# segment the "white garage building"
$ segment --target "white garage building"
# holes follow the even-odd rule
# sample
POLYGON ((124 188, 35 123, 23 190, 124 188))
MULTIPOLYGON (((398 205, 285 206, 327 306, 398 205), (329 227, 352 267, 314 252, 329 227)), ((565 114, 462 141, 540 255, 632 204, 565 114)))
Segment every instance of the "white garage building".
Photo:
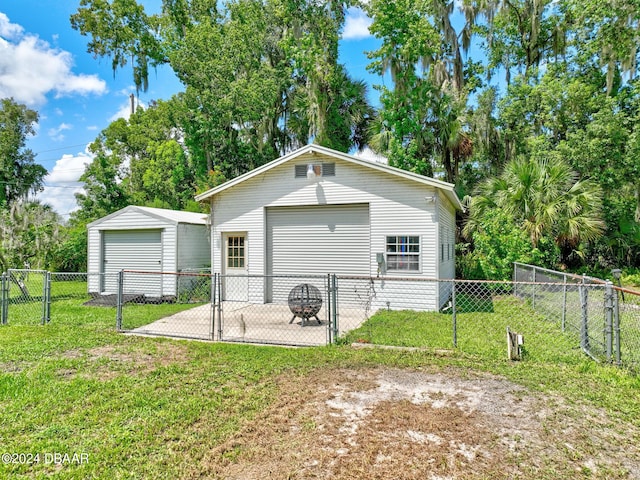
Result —
MULTIPOLYGON (((451 184, 314 145, 308 145, 197 196, 197 200, 211 202, 211 262, 213 271, 229 276, 227 282, 236 282, 223 294, 229 301, 232 290, 239 291, 251 302, 273 302, 282 294, 275 291, 268 276, 261 286, 255 279, 250 285, 241 284, 241 276, 318 275, 334 274, 369 277, 384 276, 452 279, 455 274, 455 214, 462 206, 451 184)), ((448 294, 430 283, 431 292, 421 300, 423 309, 438 309, 448 298, 448 294)))
MULTIPOLYGON (((124 269, 145 272, 180 272, 186 270, 208 269, 210 265, 210 245, 206 214, 136 206, 129 206, 93 222, 88 225, 88 272, 106 275, 89 275, 88 284, 89 293, 112 294, 117 293, 117 273, 124 269)), ((125 283, 125 293, 145 294, 150 297, 171 297, 177 294, 176 275, 145 275, 141 274, 125 283)))

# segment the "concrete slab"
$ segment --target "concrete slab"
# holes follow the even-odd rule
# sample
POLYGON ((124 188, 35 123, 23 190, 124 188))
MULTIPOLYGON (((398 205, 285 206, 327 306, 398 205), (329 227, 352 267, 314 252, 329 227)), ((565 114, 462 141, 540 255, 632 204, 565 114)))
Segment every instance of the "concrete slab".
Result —
MULTIPOLYGON (((319 323, 314 319, 306 320, 303 327, 301 318, 294 318, 287 305, 275 304, 252 304, 244 302, 227 302, 222 303, 222 327, 220 333, 218 324, 213 325, 211 304, 200 306, 163 318, 145 326, 134 329, 131 333, 145 335, 158 335, 183 338, 266 344, 311 346, 326 345, 329 341, 329 324, 325 309, 318 312, 319 323)), ((364 310, 356 308, 339 308, 339 335, 358 327, 365 319, 364 310)))

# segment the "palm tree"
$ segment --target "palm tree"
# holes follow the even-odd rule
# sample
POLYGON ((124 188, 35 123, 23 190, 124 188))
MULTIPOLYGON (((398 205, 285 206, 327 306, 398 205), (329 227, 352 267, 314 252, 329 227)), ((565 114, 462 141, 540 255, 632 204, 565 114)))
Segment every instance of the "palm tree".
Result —
POLYGON ((588 179, 580 179, 567 162, 558 157, 541 159, 534 156, 529 158, 520 157, 507 163, 501 175, 487 180, 480 185, 478 194, 470 200, 470 215, 464 231, 467 235, 482 227, 483 222, 497 209, 505 213, 528 234, 533 247, 537 247, 543 236, 550 236, 560 248, 564 258, 582 242, 594 240, 604 231, 605 225, 601 217, 601 205, 602 193, 600 187, 594 182, 588 179))

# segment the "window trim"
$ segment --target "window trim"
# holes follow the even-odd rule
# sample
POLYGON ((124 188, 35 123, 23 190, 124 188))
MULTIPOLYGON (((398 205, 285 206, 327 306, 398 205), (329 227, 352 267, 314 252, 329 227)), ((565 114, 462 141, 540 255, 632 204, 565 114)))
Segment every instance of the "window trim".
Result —
POLYGON ((422 274, 422 236, 413 234, 387 234, 384 239, 385 251, 385 271, 406 274, 422 274), (416 269, 408 268, 397 268, 397 264, 401 265, 405 262, 407 266, 416 265, 416 269), (394 246, 396 249, 406 247, 407 251, 390 251, 390 246, 394 246), (404 261, 397 259, 390 261, 390 256, 401 257, 406 257, 404 261), (417 247, 417 251, 410 251, 411 247, 417 247), (390 268, 390 264, 395 266, 390 268), (390 239, 396 239, 391 242, 390 239), (401 239, 404 238, 404 243, 401 239))
POLYGON ((246 234, 226 234, 225 243, 225 256, 224 260, 225 264, 225 271, 232 269, 241 269, 246 270, 247 266, 247 241, 246 234), (238 260, 238 265, 232 265, 229 263, 235 263, 234 260, 238 260), (232 242, 237 241, 237 244, 232 242))

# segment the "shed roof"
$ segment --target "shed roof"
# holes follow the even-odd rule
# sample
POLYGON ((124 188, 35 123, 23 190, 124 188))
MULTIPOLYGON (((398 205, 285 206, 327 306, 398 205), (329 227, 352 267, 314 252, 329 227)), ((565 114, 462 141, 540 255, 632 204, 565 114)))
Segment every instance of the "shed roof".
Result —
POLYGON ((295 159, 305 154, 316 153, 366 167, 423 184, 441 190, 448 199, 457 210, 463 210, 463 207, 454 189, 454 185, 450 183, 438 180, 377 162, 370 162, 370 161, 314 144, 310 144, 303 147, 259 167, 198 195, 194 198, 198 201, 206 200, 236 185, 268 171, 273 168, 295 159))
POLYGON ((156 208, 130 205, 88 224, 88 227, 97 226, 115 217, 131 211, 135 211, 160 220, 177 225, 181 223, 192 224, 206 225, 207 221, 207 215, 202 213, 198 213, 156 208))

